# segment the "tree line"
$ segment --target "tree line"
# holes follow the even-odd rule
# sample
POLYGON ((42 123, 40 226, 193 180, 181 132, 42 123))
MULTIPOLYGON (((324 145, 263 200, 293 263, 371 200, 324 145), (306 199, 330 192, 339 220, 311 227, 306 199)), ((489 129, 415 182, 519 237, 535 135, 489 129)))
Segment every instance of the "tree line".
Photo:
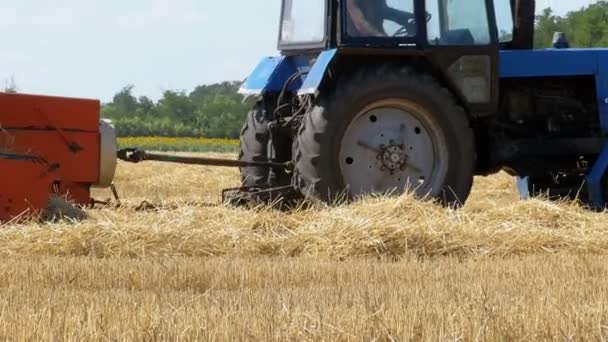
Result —
POLYGON ((564 16, 558 16, 549 8, 545 9, 537 18, 536 25, 535 44, 537 48, 545 48, 551 46, 554 32, 564 32, 568 39, 571 47, 608 47, 608 1, 599 1, 588 6, 575 11, 571 11, 564 16))
POLYGON ((102 116, 113 120, 119 136, 149 136, 172 137, 238 138, 243 122, 251 104, 243 103, 242 98, 237 92, 241 82, 237 81, 198 86, 190 93, 169 90, 165 91, 161 99, 155 102, 145 96, 137 97, 133 95, 133 85, 124 88, 114 96, 112 101, 103 105, 102 110, 102 116))

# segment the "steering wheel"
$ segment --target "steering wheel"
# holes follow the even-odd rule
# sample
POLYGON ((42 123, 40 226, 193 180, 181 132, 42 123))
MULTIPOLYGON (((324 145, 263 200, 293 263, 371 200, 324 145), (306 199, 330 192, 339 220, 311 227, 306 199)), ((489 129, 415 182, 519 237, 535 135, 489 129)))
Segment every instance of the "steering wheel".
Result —
MULTIPOLYGON (((396 31, 393 35, 393 37, 407 37, 411 36, 410 32, 416 32, 417 27, 416 26, 416 19, 414 18, 410 18, 412 19, 408 19, 407 24, 404 25, 396 31)), ((432 14, 431 14, 427 12, 426 15, 426 23, 430 22, 432 18, 432 14)))

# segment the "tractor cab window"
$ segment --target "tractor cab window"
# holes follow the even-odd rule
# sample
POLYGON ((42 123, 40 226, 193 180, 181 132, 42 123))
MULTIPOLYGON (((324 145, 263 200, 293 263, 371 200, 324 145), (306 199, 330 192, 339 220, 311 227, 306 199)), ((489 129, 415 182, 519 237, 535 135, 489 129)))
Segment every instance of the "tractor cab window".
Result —
POLYGON ((414 0, 346 0, 347 32, 348 36, 356 38, 367 37, 414 37, 417 32, 417 25, 414 19, 414 0))
POLYGON ((469 0, 465 1, 449 0, 428 0, 426 9, 430 18, 427 28, 429 44, 434 45, 452 45, 463 46, 486 45, 490 44, 491 40, 489 23, 487 13, 486 0, 469 0))
POLYGON ((498 33, 499 42, 503 43, 512 41, 514 25, 511 4, 511 0, 495 0, 494 3, 498 33))
POLYGON ((319 43, 323 42, 325 38, 326 16, 326 0, 284 0, 281 26, 280 33, 280 45, 309 44, 319 43))

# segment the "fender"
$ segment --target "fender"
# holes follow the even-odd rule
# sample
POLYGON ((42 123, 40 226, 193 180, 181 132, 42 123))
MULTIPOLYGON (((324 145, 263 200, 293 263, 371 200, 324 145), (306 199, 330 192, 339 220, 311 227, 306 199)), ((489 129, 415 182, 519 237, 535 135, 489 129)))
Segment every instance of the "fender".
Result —
POLYGON ((285 84, 291 76, 299 72, 306 73, 289 84, 288 90, 299 95, 315 94, 322 82, 327 72, 328 67, 333 60, 337 53, 336 49, 325 51, 318 55, 312 66, 311 59, 304 56, 289 56, 267 57, 261 60, 257 66, 240 88, 238 93, 245 96, 257 96, 269 93, 277 92, 281 92, 285 84))
MULTIPOLYGON (((291 76, 299 72, 308 72, 310 66, 308 58, 300 56, 288 57, 290 56, 280 56, 276 57, 267 57, 261 60, 254 70, 244 82, 238 92, 240 94, 246 96, 258 96, 268 93, 281 92, 285 84, 291 76)), ((292 81, 288 89, 292 91, 296 91, 302 86, 304 76, 292 81)))
POLYGON ((336 49, 331 49, 323 52, 319 55, 315 63, 309 72, 307 77, 298 92, 298 95, 315 95, 317 92, 327 73, 327 70, 337 54, 338 50, 336 49))

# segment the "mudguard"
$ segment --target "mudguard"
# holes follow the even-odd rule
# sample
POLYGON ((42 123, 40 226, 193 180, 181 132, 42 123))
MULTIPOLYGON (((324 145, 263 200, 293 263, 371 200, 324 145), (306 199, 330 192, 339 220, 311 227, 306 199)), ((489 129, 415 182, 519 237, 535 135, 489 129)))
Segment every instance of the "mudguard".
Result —
POLYGON ((338 49, 333 49, 331 50, 327 50, 320 54, 317 59, 315 63, 312 67, 307 77, 298 92, 298 95, 306 95, 315 94, 320 86, 326 74, 330 64, 334 59, 337 53, 338 49))
MULTIPOLYGON (((299 71, 303 72, 307 72, 309 68, 309 63, 307 58, 299 56, 295 57, 280 56, 278 57, 269 57, 262 59, 254 70, 239 89, 238 93, 245 96, 260 95, 275 92, 280 92, 290 77, 299 71)), ((296 91, 301 87, 304 77, 300 77, 290 84, 289 90, 296 91)))
POLYGON ((255 69, 243 84, 239 90, 239 94, 247 96, 258 95, 282 91, 283 87, 290 77, 299 72, 304 74, 290 83, 288 90, 303 95, 312 94, 316 93, 324 78, 328 68, 337 53, 336 49, 322 52, 311 67, 311 61, 308 57, 302 56, 289 56, 269 57, 262 59, 255 69))

